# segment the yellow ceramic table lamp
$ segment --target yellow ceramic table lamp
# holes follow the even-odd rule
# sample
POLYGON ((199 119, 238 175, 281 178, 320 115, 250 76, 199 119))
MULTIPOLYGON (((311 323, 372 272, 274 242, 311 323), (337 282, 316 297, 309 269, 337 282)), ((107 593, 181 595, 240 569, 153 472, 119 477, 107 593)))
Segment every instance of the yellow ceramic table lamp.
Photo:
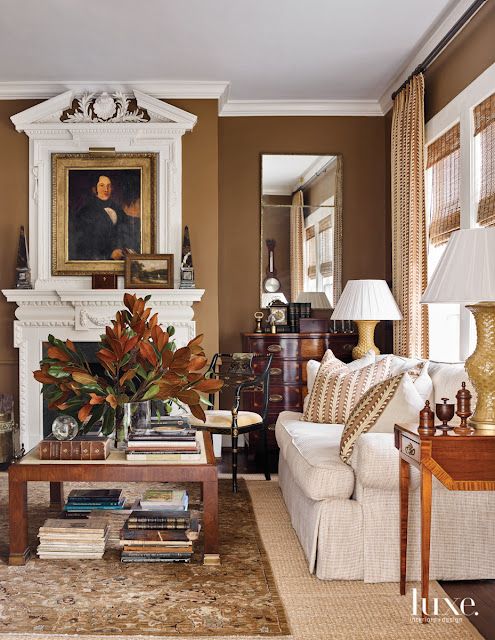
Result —
POLYGON ((471 356, 466 360, 465 367, 468 375, 477 393, 476 409, 469 422, 476 429, 495 432, 495 228, 478 228, 457 231, 453 233, 421 299, 421 303, 456 303, 466 305, 475 318, 477 334, 477 345, 471 356))
POLYGON ((353 359, 362 358, 371 348, 378 356, 380 352, 374 343, 374 330, 380 320, 398 320, 402 319, 401 313, 386 282, 382 280, 365 279, 367 280, 349 280, 346 285, 337 303, 331 318, 333 320, 351 320, 355 322, 358 328, 359 340, 352 352, 353 359))

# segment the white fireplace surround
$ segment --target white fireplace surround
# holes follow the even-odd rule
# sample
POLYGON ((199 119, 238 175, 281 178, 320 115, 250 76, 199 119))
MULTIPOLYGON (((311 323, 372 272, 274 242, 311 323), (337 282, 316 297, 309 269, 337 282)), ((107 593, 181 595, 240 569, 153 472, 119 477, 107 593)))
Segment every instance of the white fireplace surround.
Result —
MULTIPOLYGON (((14 346, 19 349, 19 420, 21 441, 27 450, 33 447, 43 438, 43 399, 40 393, 41 385, 33 378, 33 371, 39 368, 39 362, 43 354, 43 343, 47 342, 48 335, 52 334, 63 340, 68 338, 75 342, 97 342, 105 327, 122 307, 123 290, 74 290, 42 291, 13 289, 2 291, 8 301, 17 303, 16 316, 14 323, 14 346)), ((175 290, 143 290, 129 291, 140 296, 151 294, 150 304, 158 315, 160 323, 164 326, 173 325, 176 329, 175 339, 178 346, 182 346, 195 336, 195 327, 192 304, 200 301, 204 290, 175 290)))
MULTIPOLYGON (((134 98, 139 109, 146 112, 148 118, 135 117, 131 114, 112 116, 109 102, 119 94, 94 96, 99 106, 95 112, 87 111, 69 121, 60 117, 81 96, 70 90, 11 117, 15 129, 29 136, 29 223, 28 233, 31 274, 34 290, 15 289, 2 291, 8 301, 18 304, 13 328, 14 346, 19 349, 19 420, 21 441, 27 450, 35 446, 43 436, 43 400, 40 394, 40 384, 32 378, 43 354, 43 344, 51 333, 60 339, 70 339, 76 342, 93 342, 98 340, 103 330, 123 304, 123 278, 119 277, 119 290, 91 290, 91 277, 53 276, 51 266, 51 154, 56 153, 85 153, 93 147, 114 149, 118 152, 151 152, 157 155, 156 197, 157 207, 156 253, 174 253, 174 265, 180 265, 182 234, 182 212, 181 140, 184 133, 192 130, 197 120, 196 116, 135 90, 127 98, 134 98)), ((151 295, 150 304, 158 314, 160 323, 165 326, 172 324, 176 329, 176 344, 182 346, 195 335, 193 303, 201 301, 204 290, 181 290, 176 288, 168 290, 136 290, 138 296, 151 295)), ((178 288, 179 276, 178 268, 173 277, 178 288)))

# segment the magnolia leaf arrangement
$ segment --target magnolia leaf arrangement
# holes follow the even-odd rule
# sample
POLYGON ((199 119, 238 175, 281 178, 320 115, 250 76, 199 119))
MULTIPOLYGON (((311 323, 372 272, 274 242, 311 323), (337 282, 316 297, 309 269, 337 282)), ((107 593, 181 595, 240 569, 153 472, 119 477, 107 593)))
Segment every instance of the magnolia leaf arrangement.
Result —
POLYGON ((222 387, 222 381, 206 377, 204 372, 207 361, 201 344, 203 336, 199 335, 189 342, 187 346, 177 349, 171 337, 175 330, 169 326, 166 331, 158 324, 158 314, 151 315, 151 307, 147 306, 150 295, 142 299, 127 293, 123 296, 125 309, 119 311, 101 337, 101 346, 96 355, 103 369, 103 375, 95 375, 81 352, 71 340, 61 341, 50 335, 47 356, 40 361, 40 369, 34 372, 35 379, 43 384, 42 391, 48 401, 50 408, 77 417, 83 431, 88 431, 95 422, 102 420, 102 431, 106 436, 114 430, 116 416, 125 403, 155 399, 166 401, 174 401, 188 406, 195 418, 205 421, 205 414, 202 405, 205 401, 201 394, 216 392, 222 387))

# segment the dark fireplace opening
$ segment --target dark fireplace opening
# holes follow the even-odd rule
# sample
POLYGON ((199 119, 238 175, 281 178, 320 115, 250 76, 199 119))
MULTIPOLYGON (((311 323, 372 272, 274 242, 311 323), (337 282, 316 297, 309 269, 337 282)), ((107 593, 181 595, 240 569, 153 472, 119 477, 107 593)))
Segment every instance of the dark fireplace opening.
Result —
MULTIPOLYGON (((83 353, 93 373, 97 375, 104 375, 104 370, 102 366, 98 361, 96 357, 96 353, 100 347, 99 343, 93 342, 75 342, 75 344, 79 350, 83 353)), ((52 425, 53 420, 61 413, 59 411, 49 409, 47 400, 43 397, 43 437, 45 437, 51 433, 52 425)), ((50 344, 47 342, 43 342, 43 357, 47 357, 47 351, 50 344)))

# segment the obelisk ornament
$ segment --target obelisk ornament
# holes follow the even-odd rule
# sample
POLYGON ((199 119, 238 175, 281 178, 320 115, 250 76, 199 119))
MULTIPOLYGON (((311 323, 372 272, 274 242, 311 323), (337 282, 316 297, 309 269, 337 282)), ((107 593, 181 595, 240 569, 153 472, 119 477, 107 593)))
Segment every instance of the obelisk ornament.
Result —
POLYGON ((24 226, 21 226, 20 229, 17 258, 16 269, 16 288, 23 289, 32 289, 31 278, 31 274, 29 266, 29 258, 26 237, 25 238, 24 226))
POLYGON ((195 282, 190 239, 188 226, 185 225, 182 248, 182 257, 180 269, 180 289, 190 289, 195 288, 195 282))

